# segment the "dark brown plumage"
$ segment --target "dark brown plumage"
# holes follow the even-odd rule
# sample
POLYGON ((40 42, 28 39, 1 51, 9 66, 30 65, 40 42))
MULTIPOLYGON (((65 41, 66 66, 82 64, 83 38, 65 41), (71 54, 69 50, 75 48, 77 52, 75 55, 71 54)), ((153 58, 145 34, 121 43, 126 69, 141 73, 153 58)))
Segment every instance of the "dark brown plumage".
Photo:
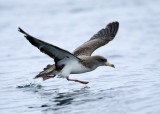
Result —
POLYGON ((81 47, 76 48, 74 52, 72 53, 76 56, 80 56, 84 55, 87 56, 91 56, 92 53, 98 48, 106 44, 110 41, 113 40, 117 32, 119 27, 119 23, 118 22, 114 22, 109 24, 106 26, 106 28, 100 30, 98 33, 91 37, 91 39, 80 46, 81 47))

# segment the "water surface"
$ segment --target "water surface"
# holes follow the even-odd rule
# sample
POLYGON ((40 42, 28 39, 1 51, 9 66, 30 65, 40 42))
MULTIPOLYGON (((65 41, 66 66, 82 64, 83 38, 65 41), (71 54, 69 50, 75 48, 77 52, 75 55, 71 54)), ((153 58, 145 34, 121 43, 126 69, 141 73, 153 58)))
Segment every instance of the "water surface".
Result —
POLYGON ((0 79, 1 83, 0 90, 0 114, 6 114, 10 113, 15 114, 21 113, 26 114, 30 113, 35 114, 98 114, 96 113, 105 114, 160 114, 160 80, 160 31, 160 11, 159 7, 160 1, 156 0, 149 1, 143 0, 133 0, 127 1, 123 0, 119 1, 99 0, 100 1, 92 0, 76 0, 52 1, 48 0, 44 1, 34 0, 35 1, 5 0, 0 0, 0 32, 1 30, 0 39, 0 79), (33 80, 32 78, 44 68, 48 63, 54 63, 52 59, 40 52, 29 43, 17 30, 19 26, 29 33, 34 36, 41 39, 72 52, 75 48, 89 39, 92 35, 112 21, 119 21, 120 27, 115 39, 110 43, 94 52, 93 56, 99 54, 107 58, 109 62, 115 65, 116 69, 105 67, 98 67, 95 71, 77 75, 71 75, 70 78, 82 80, 91 82, 87 85, 84 85, 73 82, 69 82, 65 79, 54 78, 43 82, 42 80, 33 80))

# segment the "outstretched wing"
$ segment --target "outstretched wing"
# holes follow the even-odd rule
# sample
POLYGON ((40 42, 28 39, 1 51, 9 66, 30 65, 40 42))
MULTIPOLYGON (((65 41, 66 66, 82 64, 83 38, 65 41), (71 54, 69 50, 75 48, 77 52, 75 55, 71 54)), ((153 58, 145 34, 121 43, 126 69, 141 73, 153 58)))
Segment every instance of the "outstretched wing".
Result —
POLYGON ((75 56, 79 56, 83 55, 87 56, 91 56, 92 53, 98 48, 106 44, 110 41, 113 40, 117 32, 119 27, 119 23, 117 22, 111 22, 113 23, 109 23, 106 27, 107 28, 102 29, 96 34, 92 37, 91 38, 90 40, 86 42, 76 49, 75 50, 73 53, 75 56))
POLYGON ((18 29, 21 33, 25 34, 26 39, 33 45, 37 47, 40 51, 46 54, 55 60, 55 64, 56 63, 60 60, 64 59, 65 57, 69 59, 74 59, 78 60, 80 58, 75 57, 74 55, 69 52, 58 47, 50 44, 46 42, 45 42, 33 37, 32 36, 25 32, 20 28, 18 29))

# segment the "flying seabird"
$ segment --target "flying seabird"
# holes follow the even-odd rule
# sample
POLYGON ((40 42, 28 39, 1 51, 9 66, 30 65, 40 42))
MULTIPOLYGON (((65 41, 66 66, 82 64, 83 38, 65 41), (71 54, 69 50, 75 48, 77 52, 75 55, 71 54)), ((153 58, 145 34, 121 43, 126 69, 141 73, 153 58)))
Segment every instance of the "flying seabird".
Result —
POLYGON ((65 78, 69 81, 73 81, 83 83, 81 84, 86 84, 89 82, 72 79, 69 78, 70 73, 71 74, 76 74, 83 73, 95 70, 97 67, 102 66, 109 66, 115 68, 115 66, 114 65, 109 63, 106 58, 98 55, 99 56, 91 56, 92 53, 98 48, 105 45, 106 44, 110 41, 113 40, 117 32, 119 27, 119 23, 117 22, 111 22, 113 23, 109 23, 104 29, 102 29, 94 35, 92 36, 90 40, 86 42, 77 48, 75 49, 73 53, 68 52, 70 51, 65 50, 53 45, 33 37, 24 31, 20 28, 18 28, 18 31, 24 34, 24 35, 29 42, 36 47, 42 52, 54 59, 55 63, 56 64, 51 65, 47 65, 46 68, 42 69, 44 70, 38 74, 34 79, 39 78, 41 77, 44 80, 55 77, 56 75, 59 77, 65 78))

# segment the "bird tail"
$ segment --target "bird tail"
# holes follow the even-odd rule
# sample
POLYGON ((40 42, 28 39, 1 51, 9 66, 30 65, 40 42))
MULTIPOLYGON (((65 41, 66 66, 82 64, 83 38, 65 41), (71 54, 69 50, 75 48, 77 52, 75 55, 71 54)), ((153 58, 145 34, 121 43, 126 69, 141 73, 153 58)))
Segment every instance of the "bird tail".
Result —
POLYGON ((55 65, 47 65, 43 70, 43 71, 39 73, 39 74, 34 77, 34 79, 40 78, 44 78, 42 79, 44 80, 55 77, 58 73, 58 71, 56 69, 55 65))

